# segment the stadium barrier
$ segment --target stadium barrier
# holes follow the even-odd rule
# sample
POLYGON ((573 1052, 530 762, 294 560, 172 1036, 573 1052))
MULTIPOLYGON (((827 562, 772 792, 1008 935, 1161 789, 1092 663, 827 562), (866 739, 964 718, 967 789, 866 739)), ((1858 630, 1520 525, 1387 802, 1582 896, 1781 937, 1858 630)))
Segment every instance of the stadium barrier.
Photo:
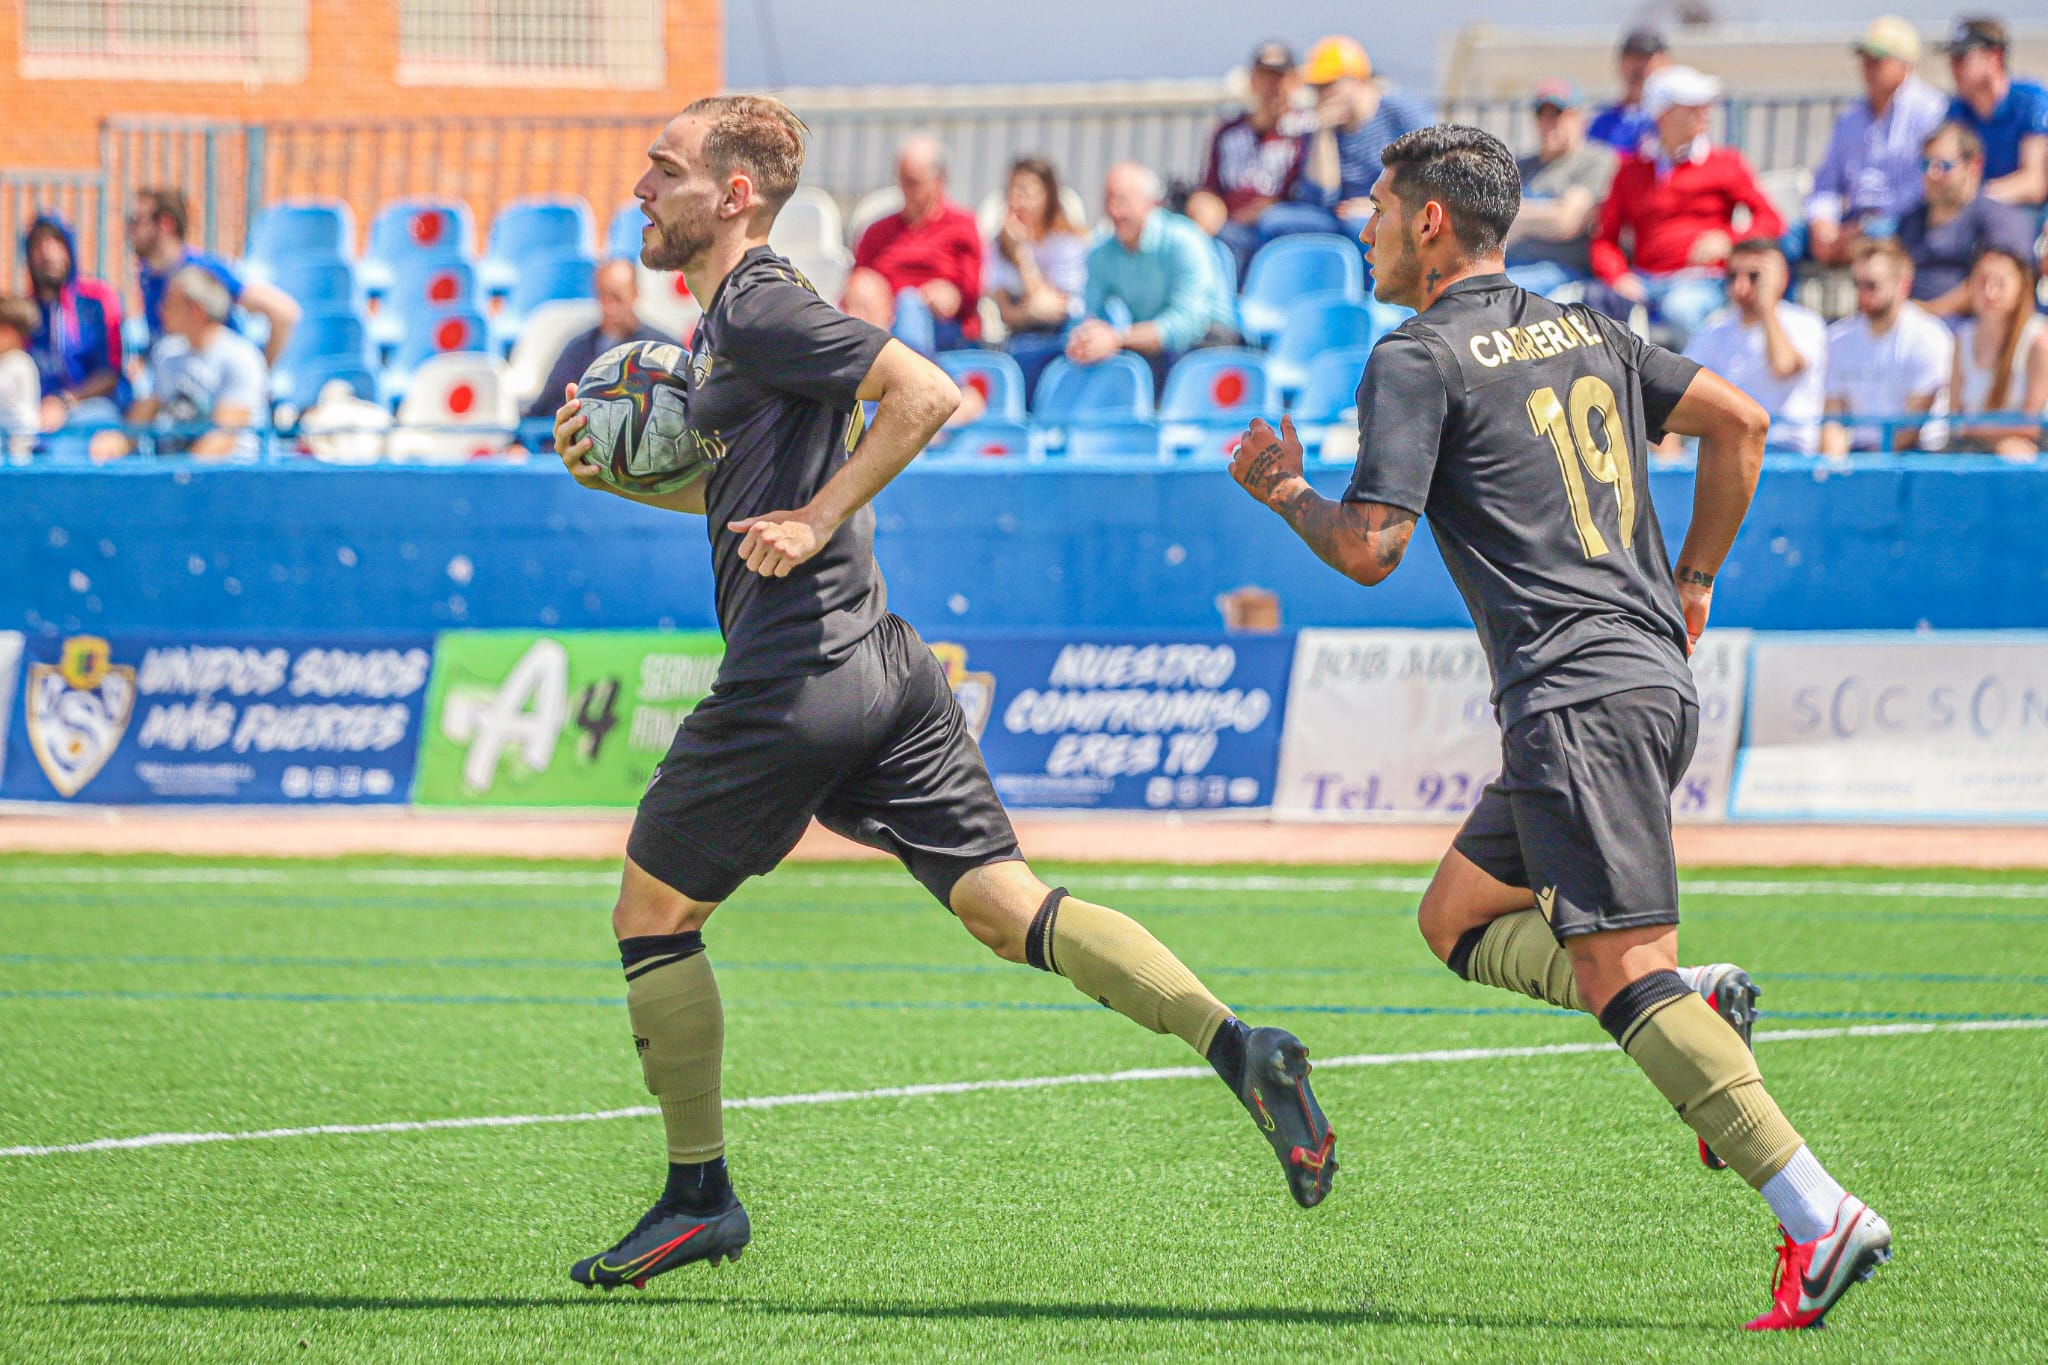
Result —
MULTIPOLYGON (((436 636, 307 634, 0 635, 0 801, 50 805, 350 806, 410 803, 433 809, 632 808, 684 715, 710 691, 722 653, 713 632, 453 631, 436 636)), ((969 632, 932 641, 1005 802, 1016 808, 1264 816, 1288 821, 1458 822, 1500 770, 1485 661, 1470 630, 1307 630, 1296 634, 969 632)), ((2048 822, 2048 634, 1780 634, 1712 631, 1692 661, 1701 705, 1700 745, 1672 800, 1677 820, 2048 822)))

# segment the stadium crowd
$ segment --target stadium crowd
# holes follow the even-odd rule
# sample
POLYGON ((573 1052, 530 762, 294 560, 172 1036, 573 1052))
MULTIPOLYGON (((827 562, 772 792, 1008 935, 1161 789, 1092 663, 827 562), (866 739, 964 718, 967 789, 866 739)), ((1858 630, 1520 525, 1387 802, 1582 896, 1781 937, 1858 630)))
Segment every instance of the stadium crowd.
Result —
MULTIPOLYGON (((1807 453, 1919 449, 2035 454, 2048 413, 2048 334, 2038 285, 2048 263, 2048 89, 2007 69, 2008 30, 1995 18, 1959 19, 1943 42, 1953 95, 1921 79, 1922 36, 1905 19, 1882 16, 1852 48, 1864 95, 1840 114, 1803 204, 1778 204, 1740 151, 1713 139, 1721 82, 1677 60, 1660 32, 1630 31, 1616 50, 1618 96, 1596 109, 1569 80, 1540 81, 1529 96, 1537 140, 1521 159, 1524 203, 1508 244, 1509 273, 1525 287, 1563 301, 1580 300, 1720 370, 1775 414, 1774 445, 1807 453), (1800 280, 1847 271, 1855 310, 1831 324, 1798 300, 1800 280)), ((140 321, 126 326, 117 290, 80 272, 71 227, 55 216, 38 217, 22 239, 31 293, 0 301, 0 449, 119 458, 140 447, 203 456, 249 455, 272 420, 286 428, 331 406, 367 420, 506 426, 547 415, 584 364, 612 344, 687 332, 688 310, 645 316, 635 225, 614 225, 601 260, 587 206, 536 205, 511 228, 502 213, 480 262, 466 208, 396 209, 413 216, 389 233, 460 249, 416 269, 403 257, 351 272, 352 220, 332 231, 333 265, 293 238, 283 209, 270 251, 236 264, 191 247, 184 195, 165 186, 138 191, 124 227, 140 281, 140 321), (541 269, 513 252, 519 240, 554 244, 541 269), (450 353, 490 363, 440 368, 450 353), (511 346, 515 380, 494 357, 511 346)), ((895 203, 859 227, 841 283, 830 278, 835 239, 813 275, 844 307, 929 353, 1003 352, 1030 404, 1055 364, 1066 374, 1129 355, 1165 394, 1175 367, 1197 351, 1248 347, 1299 362, 1368 345, 1399 319, 1365 302, 1370 263, 1334 261, 1333 242, 1353 256, 1384 146, 1436 117, 1428 101, 1381 78, 1357 40, 1332 35, 1300 57, 1282 42, 1260 43, 1246 65, 1246 106, 1214 129, 1198 180, 1171 186, 1140 163, 1114 165, 1101 187, 1103 226, 1092 234, 1078 197, 1043 156, 1017 158, 1000 203, 979 213, 949 196, 946 148, 928 135, 898 148, 895 203), (1351 296, 1350 330, 1290 329, 1291 294, 1351 296)), ((986 385, 975 386, 959 421, 991 418, 986 385)), ((1314 387, 1303 368, 1281 394, 1314 387)))

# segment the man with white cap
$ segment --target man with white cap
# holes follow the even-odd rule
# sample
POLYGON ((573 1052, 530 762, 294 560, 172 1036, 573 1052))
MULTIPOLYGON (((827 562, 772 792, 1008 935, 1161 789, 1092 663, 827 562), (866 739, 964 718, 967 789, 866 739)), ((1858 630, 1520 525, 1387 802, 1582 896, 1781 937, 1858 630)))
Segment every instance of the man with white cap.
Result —
POLYGON ((1873 20, 1855 48, 1867 99, 1847 108, 1837 121, 1806 206, 1810 258, 1823 265, 1847 265, 1862 237, 1882 238, 1893 235, 1898 222, 1921 198, 1921 145, 1943 120, 1948 100, 1914 73, 1922 51, 1918 33, 1907 20, 1890 14, 1873 20))
POLYGON ((1614 316, 1623 317, 1636 305, 1648 305, 1676 334, 1689 335, 1722 301, 1721 270, 1735 239, 1734 211, 1741 206, 1751 214, 1745 236, 1777 238, 1785 231, 1782 219, 1739 151, 1714 145, 1707 132, 1712 106, 1722 95, 1718 79, 1688 66, 1669 66, 1652 74, 1645 85, 1643 109, 1656 123, 1657 137, 1620 164, 1589 249, 1594 275, 1607 288, 1590 292, 1588 301, 1614 316))

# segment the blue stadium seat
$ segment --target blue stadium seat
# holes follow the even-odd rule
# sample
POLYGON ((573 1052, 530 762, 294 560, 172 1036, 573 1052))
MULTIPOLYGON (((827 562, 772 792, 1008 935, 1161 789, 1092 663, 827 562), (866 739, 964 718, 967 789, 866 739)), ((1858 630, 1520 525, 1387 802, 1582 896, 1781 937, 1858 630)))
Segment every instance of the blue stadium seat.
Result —
POLYGON ((937 363, 964 390, 973 389, 979 392, 986 406, 986 420, 1021 423, 1025 416, 1025 379, 1014 357, 998 351, 963 349, 938 353, 937 363))
POLYGON ((1370 346, 1346 346, 1319 353, 1309 364, 1305 383, 1289 411, 1298 423, 1327 423, 1339 420, 1355 405, 1356 391, 1371 350, 1370 346))
POLYGON ((383 373, 383 398, 390 403, 402 397, 412 372, 432 356, 453 353, 488 353, 490 344, 489 322, 475 306, 465 305, 428 311, 410 318, 398 340, 395 352, 383 373))
POLYGON ((1153 412, 1153 386, 1151 369, 1141 357, 1122 351, 1097 364, 1080 367, 1061 355, 1050 362, 1041 377, 1036 393, 1034 416, 1045 423, 1065 423, 1125 419, 1149 419, 1153 412))
POLYGON ((486 294, 508 294, 516 290, 518 277, 530 265, 568 255, 591 257, 596 249, 595 219, 587 202, 579 196, 536 196, 515 200, 501 209, 492 223, 486 252, 479 266, 479 280, 486 294))
POLYGON ((1249 420, 1266 411, 1269 386, 1266 357, 1258 351, 1234 348, 1216 348, 1194 351, 1178 361, 1168 375, 1159 406, 1162 454, 1178 457, 1227 457, 1249 420))
POLYGON ((378 297, 391 288, 402 265, 412 261, 457 259, 473 262, 476 251, 476 230, 468 205, 456 200, 417 198, 396 200, 383 206, 372 223, 369 240, 359 272, 359 280, 367 293, 378 297))
POLYGON ((339 361, 361 364, 367 361, 366 330, 361 316, 349 307, 318 310, 308 307, 290 336, 279 359, 279 370, 318 362, 339 361))
POLYGON ((475 267, 465 260, 453 257, 419 257, 403 260, 391 280, 371 325, 372 336, 383 346, 394 346, 420 317, 448 309, 473 307, 479 300, 475 267))
POLYGON ((1370 346, 1398 323, 1364 301, 1340 291, 1302 296, 1291 304, 1269 355, 1269 374, 1274 384, 1290 396, 1305 387, 1309 363, 1321 352, 1340 347, 1370 346))
POLYGON ((1263 246, 1251 260, 1240 303, 1242 329, 1251 343, 1265 346, 1279 332, 1291 302, 1311 293, 1338 293, 1363 298, 1364 268, 1360 250, 1353 242, 1333 233, 1308 233, 1281 237, 1263 246))
POLYGON ((1235 297, 1239 290, 1238 268, 1235 255, 1228 245, 1220 238, 1211 238, 1213 253, 1226 288, 1235 297))
POLYGON ((311 199, 276 203, 263 209, 250 231, 246 254, 247 261, 259 265, 267 275, 294 258, 331 257, 348 260, 354 257, 356 234, 354 215, 347 202, 327 199, 311 199))
POLYGON ((630 200, 617 209, 610 220, 606 237, 606 256, 638 260, 641 251, 643 230, 648 221, 638 200, 630 200))
POLYGON ((1021 458, 1029 455, 1032 449, 1031 428, 1021 420, 988 419, 942 429, 927 446, 926 455, 951 461, 997 458, 1021 458))
POLYGON ((596 262, 589 254, 579 252, 554 255, 526 261, 515 275, 510 293, 501 310, 491 321, 498 354, 508 351, 526 317, 541 304, 564 300, 587 300, 593 298, 596 262))
POLYGON ((303 313, 343 311, 356 312, 361 306, 352 265, 346 259, 315 256, 302 256, 284 259, 276 264, 270 276, 270 281, 299 303, 303 313))

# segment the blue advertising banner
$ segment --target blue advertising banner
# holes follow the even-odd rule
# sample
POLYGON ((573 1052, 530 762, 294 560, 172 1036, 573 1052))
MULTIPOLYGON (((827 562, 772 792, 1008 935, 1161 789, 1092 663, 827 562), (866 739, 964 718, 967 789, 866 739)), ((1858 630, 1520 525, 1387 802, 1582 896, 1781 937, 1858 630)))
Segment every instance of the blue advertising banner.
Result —
POLYGON ((933 643, 981 746, 999 794, 1011 807, 1189 811, 1258 809, 1271 805, 1293 648, 1292 636, 1075 637, 1067 635, 974 637, 933 643))
POLYGON ((429 635, 328 636, 88 635, 29 637, 0 782, 0 799, 91 804, 192 803, 241 804, 402 804, 412 783, 433 646, 429 635))

